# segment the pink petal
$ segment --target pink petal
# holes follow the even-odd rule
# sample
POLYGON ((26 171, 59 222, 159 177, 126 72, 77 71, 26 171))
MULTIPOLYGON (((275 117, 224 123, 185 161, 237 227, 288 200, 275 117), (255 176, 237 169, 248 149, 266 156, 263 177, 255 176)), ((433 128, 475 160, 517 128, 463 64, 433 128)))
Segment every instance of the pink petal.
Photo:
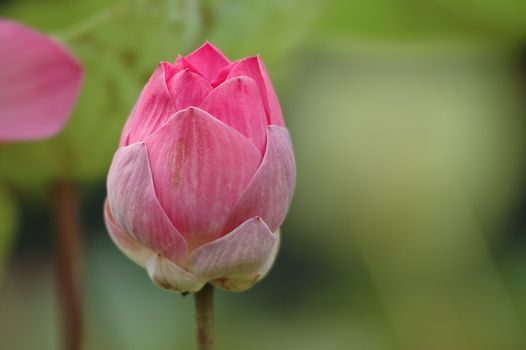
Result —
POLYGON ((179 55, 178 55, 172 66, 175 73, 184 69, 187 69, 201 76, 203 76, 197 68, 188 61, 183 56, 179 55))
POLYGON ((199 107, 207 111, 212 115, 226 124, 234 128, 250 139, 263 154, 266 142, 266 115, 258 88, 254 80, 247 77, 238 77, 226 81, 216 88, 212 92, 199 107))
POLYGON ((203 45, 192 53, 185 57, 186 61, 196 68, 200 74, 210 82, 214 81, 223 68, 229 64, 229 60, 225 57, 221 51, 208 42, 205 42, 203 45))
POLYGON ((107 201, 106 200, 104 207, 104 217, 107 228, 113 241, 124 254, 139 265, 145 267, 146 263, 152 256, 156 254, 138 242, 127 233, 126 233, 115 223, 107 201))
POLYGON ((227 224, 227 229, 232 229, 248 218, 258 216, 262 218, 268 225, 271 231, 277 230, 285 218, 293 195, 295 184, 296 175, 295 162, 289 134, 286 128, 275 126, 268 127, 267 144, 267 149, 263 160, 260 167, 252 180, 235 206, 231 214, 227 224))
POLYGON ((62 46, 48 37, 40 33, 13 21, 0 20, 0 141, 6 141, 25 140, 48 137, 58 133, 64 126, 72 110, 80 90, 83 73, 82 68, 72 55, 62 46))
POLYGON ((216 282, 221 286, 227 286, 232 290, 246 289, 256 282, 261 276, 260 272, 266 272, 271 264, 268 259, 274 260, 278 237, 271 232, 266 224, 259 218, 253 218, 248 220, 228 234, 216 240, 210 242, 198 248, 190 254, 184 263, 193 274, 216 282))
POLYGON ((187 69, 183 69, 167 80, 167 88, 171 95, 175 111, 181 110, 190 106, 197 106, 209 95, 212 90, 212 86, 203 78, 199 75, 187 69))
POLYGON ((121 138, 120 145, 124 146, 143 141, 149 135, 155 131, 171 116, 176 112, 172 97, 168 90, 166 83, 166 73, 167 63, 160 63, 143 90, 125 125, 121 138))
POLYGON ((178 113, 146 141, 149 152, 153 179, 159 200, 174 224, 182 234, 191 249, 218 237, 225 233, 221 230, 230 211, 253 176, 261 160, 261 155, 254 145, 242 135, 199 108, 191 107, 178 113))
POLYGON ((195 292, 201 289, 207 281, 207 280, 197 276, 185 270, 173 262, 158 255, 154 255, 146 264, 148 274, 152 281, 160 288, 172 291, 183 292, 195 292))
POLYGON ((124 148, 119 149, 116 153, 109 171, 107 183, 108 189, 108 204, 115 222, 124 232, 128 232, 133 238, 153 251, 160 254, 169 259, 176 261, 186 252, 186 243, 164 212, 157 199, 153 185, 146 145, 137 143, 124 148))
POLYGON ((241 76, 247 76, 253 79, 257 83, 263 98, 264 104, 268 117, 268 124, 273 125, 284 126, 284 122, 279 102, 266 69, 260 56, 246 58, 235 62, 234 62, 226 79, 241 76))
POLYGON ((212 86, 216 87, 222 83, 227 80, 227 78, 231 71, 233 66, 238 62, 233 62, 235 63, 231 63, 223 68, 219 73, 214 81, 211 82, 212 86))

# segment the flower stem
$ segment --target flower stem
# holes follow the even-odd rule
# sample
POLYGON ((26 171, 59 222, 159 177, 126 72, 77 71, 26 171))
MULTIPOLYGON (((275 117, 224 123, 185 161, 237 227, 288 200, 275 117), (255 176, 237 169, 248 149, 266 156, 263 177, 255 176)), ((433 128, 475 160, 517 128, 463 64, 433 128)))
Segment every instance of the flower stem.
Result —
POLYGON ((213 310, 213 286, 210 284, 206 284, 199 292, 195 293, 195 305, 197 329, 197 338, 198 350, 214 350, 214 333, 213 310))
POLYGON ((79 210, 77 192, 76 186, 71 183, 60 183, 55 187, 53 192, 54 204, 54 211, 57 231, 55 253, 55 261, 56 281, 62 325, 63 350, 79 350, 81 347, 82 331, 83 325, 81 299, 79 283, 79 272, 78 270, 81 235, 80 215, 79 210))

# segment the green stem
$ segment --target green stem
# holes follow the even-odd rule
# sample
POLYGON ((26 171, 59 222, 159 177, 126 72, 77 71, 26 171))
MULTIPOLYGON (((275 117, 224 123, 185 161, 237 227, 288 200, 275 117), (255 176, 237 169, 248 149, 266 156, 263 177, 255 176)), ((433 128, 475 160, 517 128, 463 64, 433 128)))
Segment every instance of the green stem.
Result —
POLYGON ((195 305, 197 329, 197 338, 198 350, 214 350, 214 333, 213 310, 213 286, 207 283, 199 292, 195 293, 195 305))

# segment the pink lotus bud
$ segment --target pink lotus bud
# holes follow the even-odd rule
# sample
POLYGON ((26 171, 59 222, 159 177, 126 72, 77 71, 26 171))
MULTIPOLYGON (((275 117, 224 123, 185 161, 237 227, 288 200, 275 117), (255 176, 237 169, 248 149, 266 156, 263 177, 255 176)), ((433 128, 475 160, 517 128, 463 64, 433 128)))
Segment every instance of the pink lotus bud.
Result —
POLYGON ((69 116, 81 87, 83 73, 82 68, 68 51, 61 45, 40 33, 13 21, 5 20, 0 20, 0 142, 26 140, 52 136, 61 130, 69 116))
POLYGON ((178 57, 174 64, 161 63, 147 83, 124 128, 119 149, 115 154, 107 180, 108 196, 105 208, 105 218, 110 235, 118 247, 130 258, 147 269, 149 276, 159 287, 182 292, 195 292, 208 282, 225 289, 238 291, 249 288, 266 274, 274 261, 279 243, 279 229, 288 211, 295 184, 295 162, 289 134, 284 124, 278 100, 267 72, 260 57, 249 57, 232 63, 217 49, 206 42, 202 47, 186 57, 178 57))

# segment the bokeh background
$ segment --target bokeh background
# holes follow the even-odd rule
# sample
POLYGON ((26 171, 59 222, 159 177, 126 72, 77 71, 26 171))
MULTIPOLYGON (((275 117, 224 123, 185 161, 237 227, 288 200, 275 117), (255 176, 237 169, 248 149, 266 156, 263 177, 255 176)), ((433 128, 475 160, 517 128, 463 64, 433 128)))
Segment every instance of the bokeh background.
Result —
POLYGON ((86 320, 85 350, 190 349, 194 347, 192 298, 159 290, 149 280, 145 272, 122 255, 110 241, 101 218, 105 176, 123 124, 139 92, 159 60, 172 60, 178 53, 187 54, 208 38, 232 59, 260 53, 270 70, 295 145, 298 173, 296 195, 283 230, 283 244, 276 264, 266 279, 247 293, 216 293, 217 349, 496 350, 526 350, 526 2, 522 0, 313 0, 0 0, 0 16, 16 19, 55 36, 73 50, 86 69, 83 93, 66 130, 54 140, 0 146, 0 348, 18 350, 59 349, 59 322, 53 275, 54 223, 50 188, 61 182, 76 183, 80 191, 83 220, 83 291, 86 320))

